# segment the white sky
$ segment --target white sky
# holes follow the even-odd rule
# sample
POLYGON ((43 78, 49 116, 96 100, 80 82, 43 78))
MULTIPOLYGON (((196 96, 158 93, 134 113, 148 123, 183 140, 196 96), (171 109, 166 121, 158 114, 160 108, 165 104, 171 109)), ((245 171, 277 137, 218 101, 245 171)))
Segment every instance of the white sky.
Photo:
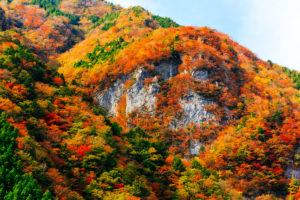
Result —
POLYGON ((124 7, 128 7, 134 5, 139 5, 153 13, 163 16, 167 16, 173 19, 181 25, 208 26, 228 34, 235 40, 255 53, 261 58, 265 60, 270 60, 281 65, 300 71, 300 0, 183 0, 108 0, 124 7))

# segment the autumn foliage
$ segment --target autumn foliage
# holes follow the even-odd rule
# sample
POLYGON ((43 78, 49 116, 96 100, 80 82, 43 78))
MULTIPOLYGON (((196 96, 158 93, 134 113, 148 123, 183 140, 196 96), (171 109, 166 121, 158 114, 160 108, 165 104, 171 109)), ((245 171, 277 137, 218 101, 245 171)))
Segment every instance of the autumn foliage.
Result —
MULTIPOLYGON (((0 171, 6 178, 0 178, 0 196, 12 199, 22 193, 24 199, 131 199, 283 199, 298 199, 300 192, 299 179, 291 178, 287 171, 299 169, 300 116, 299 111, 299 73, 273 63, 262 61, 249 50, 235 42, 227 35, 206 27, 190 27, 180 26, 170 19, 153 15, 141 7, 122 8, 104 1, 56 0, 51 1, 35 0, 0 1, 11 29, 0 32, 0 87, 1 137, 5 138, 7 148, 2 148, 4 157, 0 159, 0 171), (137 110, 126 114, 126 91, 116 106, 117 116, 109 116, 106 109, 99 107, 95 94, 109 89, 117 80, 134 75, 140 68, 154 75, 146 78, 142 83, 146 88, 156 83, 160 89, 155 95, 154 114, 137 110), (181 103, 191 92, 214 102, 204 108, 206 112, 213 114, 213 118, 197 124, 175 124, 185 113, 181 103), (178 73, 166 80, 154 71, 167 61, 177 66, 178 73), (192 144, 202 142, 197 154, 191 153, 192 144), (195 72, 208 72, 204 81, 195 76, 195 72), (23 183, 30 183, 27 188, 23 183), (12 162, 11 167, 6 164, 12 162)), ((128 90, 137 80, 129 79, 124 82, 124 88, 128 90)))

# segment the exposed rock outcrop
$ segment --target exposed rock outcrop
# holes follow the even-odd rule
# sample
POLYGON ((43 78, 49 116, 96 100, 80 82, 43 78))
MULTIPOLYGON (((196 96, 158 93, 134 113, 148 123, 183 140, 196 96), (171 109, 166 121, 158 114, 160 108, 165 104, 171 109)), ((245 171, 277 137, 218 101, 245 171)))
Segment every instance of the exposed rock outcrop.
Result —
POLYGON ((109 114, 113 116, 117 116, 117 107, 120 102, 120 98, 126 93, 126 114, 132 113, 132 112, 137 110, 140 111, 144 111, 149 113, 153 115, 155 111, 156 95, 159 91, 160 86, 157 82, 151 83, 147 88, 144 83, 145 79, 150 77, 150 73, 143 68, 141 68, 135 72, 132 76, 127 76, 117 80, 114 85, 102 93, 100 92, 96 97, 98 100, 100 106, 106 108, 109 114), (131 87, 127 89, 124 83, 130 80, 130 79, 135 80, 131 87))
POLYGON ((181 105, 183 109, 184 117, 182 121, 182 125, 183 127, 193 122, 195 124, 201 124, 206 121, 210 120, 214 118, 214 115, 206 111, 205 106, 212 105, 214 104, 214 102, 199 95, 193 92, 188 93, 185 98, 181 101, 181 105))
POLYGON ((99 93, 96 97, 98 100, 99 105, 104 108, 106 108, 109 114, 115 116, 117 113, 117 109, 116 109, 120 101, 121 96, 122 97, 126 90, 124 83, 128 80, 128 77, 124 77, 122 78, 117 80, 112 87, 108 88, 104 93, 99 93))
POLYGON ((134 76, 135 82, 127 92, 126 101, 127 99, 126 112, 127 114, 132 112, 135 110, 143 110, 148 112, 152 115, 154 114, 155 110, 156 96, 155 96, 159 91, 160 87, 157 82, 151 84, 147 89, 144 85, 144 80, 150 76, 150 75, 145 69, 141 69, 137 71, 137 72, 134 76))
POLYGON ((197 70, 192 73, 192 77, 198 80, 205 81, 208 79, 208 70, 204 69, 202 70, 197 70))
POLYGON ((201 148, 205 148, 205 147, 204 143, 203 143, 199 141, 191 141, 189 148, 189 154, 192 155, 198 155, 200 151, 201 148))
POLYGON ((155 113, 156 95, 160 90, 160 86, 158 83, 158 76, 165 81, 174 76, 178 74, 178 67, 181 62, 176 59, 171 59, 160 62, 162 63, 156 65, 153 73, 148 72, 146 69, 142 68, 138 69, 133 75, 129 75, 117 80, 112 87, 109 88, 105 91, 100 91, 100 93, 96 95, 100 106, 106 108, 111 116, 115 116, 118 114, 116 109, 120 101, 120 98, 126 93, 126 115, 134 111, 140 111, 147 112, 152 115, 155 113), (157 81, 155 81, 146 87, 144 83, 146 78, 152 78, 157 81), (131 79, 135 81, 128 90, 125 86, 125 82, 131 79))
POLYGON ((300 147, 298 147, 296 151, 293 159, 291 160, 289 165, 285 173, 286 177, 289 178, 300 179, 300 147))
POLYGON ((177 61, 173 60, 168 60, 170 61, 164 61, 160 63, 160 64, 155 67, 155 69, 158 74, 163 80, 167 80, 172 77, 178 74, 178 65, 181 64, 177 61))
MULTIPOLYGON (((118 112, 117 108, 124 94, 126 98, 126 115, 136 111, 143 113, 147 113, 154 117, 156 113, 157 94, 161 92, 161 84, 167 83, 173 77, 179 74, 178 67, 181 62, 176 59, 169 59, 171 60, 166 60, 156 65, 153 71, 149 71, 145 68, 140 68, 130 75, 124 76, 116 81, 112 86, 105 90, 99 92, 99 93, 96 97, 98 100, 100 106, 106 108, 109 114, 113 116, 117 116, 118 112), (145 79, 151 79, 150 83, 145 84, 145 79)), ((182 128, 192 123, 198 125, 206 121, 215 119, 214 115, 206 111, 206 106, 215 104, 213 101, 196 93, 192 89, 184 98, 180 99, 181 115, 176 116, 174 120, 169 124, 169 128, 174 129, 182 128)), ((194 78, 203 81, 208 80, 209 73, 208 70, 198 70, 191 74, 194 78)), ((191 150, 193 154, 200 150, 197 144, 194 150, 191 150)))

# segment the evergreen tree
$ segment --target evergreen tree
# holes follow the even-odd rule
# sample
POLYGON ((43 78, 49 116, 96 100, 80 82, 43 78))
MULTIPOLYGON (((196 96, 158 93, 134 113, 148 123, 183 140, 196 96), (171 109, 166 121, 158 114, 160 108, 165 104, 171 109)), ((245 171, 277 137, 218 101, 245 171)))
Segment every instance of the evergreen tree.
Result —
POLYGON ((181 157, 175 156, 173 162, 172 166, 174 170, 177 170, 181 172, 186 170, 185 169, 185 168, 180 158, 181 157))
POLYGON ((52 199, 49 190, 43 195, 41 190, 32 176, 25 173, 22 169, 22 165, 17 156, 14 152, 16 148, 16 144, 15 140, 18 135, 18 129, 14 128, 7 122, 4 113, 0 117, 0 199, 7 200, 12 200, 16 199, 21 200, 38 200, 42 199, 44 200, 48 200, 52 199))

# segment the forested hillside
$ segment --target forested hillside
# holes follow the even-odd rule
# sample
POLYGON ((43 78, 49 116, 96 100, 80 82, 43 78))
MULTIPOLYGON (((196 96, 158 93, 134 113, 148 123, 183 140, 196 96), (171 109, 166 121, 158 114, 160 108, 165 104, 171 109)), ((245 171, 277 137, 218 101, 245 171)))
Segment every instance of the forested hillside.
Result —
POLYGON ((130 199, 252 199, 263 200, 284 199, 293 200, 300 199, 300 153, 299 73, 269 61, 263 61, 249 50, 235 42, 227 35, 207 27, 191 27, 181 26, 169 18, 155 15, 140 7, 123 8, 101 0, 1 0, 0 6, 0 199, 42 200, 93 199, 115 200, 130 199))

